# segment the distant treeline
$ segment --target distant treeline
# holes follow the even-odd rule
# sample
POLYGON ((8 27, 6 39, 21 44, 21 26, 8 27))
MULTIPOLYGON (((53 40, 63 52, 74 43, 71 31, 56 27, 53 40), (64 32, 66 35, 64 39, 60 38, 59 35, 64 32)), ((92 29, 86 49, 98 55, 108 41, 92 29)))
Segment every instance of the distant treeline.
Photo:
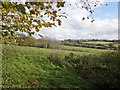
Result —
POLYGON ((27 36, 23 34, 19 34, 13 39, 5 40, 8 42, 4 42, 5 44, 9 42, 11 44, 21 46, 37 47, 42 48, 47 48, 58 49, 62 49, 62 45, 72 46, 83 47, 91 48, 102 49, 108 49, 117 50, 119 45, 118 44, 120 41, 120 40, 103 40, 95 39, 79 40, 71 40, 73 39, 61 40, 63 41, 48 38, 44 39, 43 38, 41 39, 36 39, 31 36, 27 36))
POLYGON ((73 41, 78 42, 82 42, 95 41, 108 42, 120 42, 120 40, 113 40, 101 39, 82 39, 78 40, 70 39, 66 39, 61 42, 68 41, 74 42, 73 41))
POLYGON ((46 48, 59 49, 60 47, 61 41, 60 41, 53 39, 48 38, 44 39, 45 38, 37 39, 31 36, 22 34, 18 34, 15 38, 4 40, 6 41, 2 43, 4 44, 8 44, 20 46, 26 46, 33 47, 46 48))
POLYGON ((110 49, 117 50, 119 46, 119 44, 118 44, 120 41, 120 40, 100 40, 96 39, 88 40, 75 40, 69 39, 67 40, 63 40, 62 43, 63 45, 72 46, 85 47, 90 48, 103 49, 110 49))

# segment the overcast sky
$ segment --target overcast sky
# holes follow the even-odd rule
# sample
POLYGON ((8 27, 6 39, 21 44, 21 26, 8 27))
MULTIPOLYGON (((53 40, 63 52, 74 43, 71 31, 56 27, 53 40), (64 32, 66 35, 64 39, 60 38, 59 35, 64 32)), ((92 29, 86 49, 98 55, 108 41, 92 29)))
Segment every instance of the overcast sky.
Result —
MULTIPOLYGON (((42 28, 40 32, 40 34, 45 35, 43 36, 53 38, 61 40, 66 39, 118 39, 118 1, 120 0, 102 0, 100 1, 105 2, 109 5, 103 5, 99 7, 95 8, 95 12, 94 12, 93 16, 95 20, 95 22, 93 23, 90 22, 90 20, 86 20, 82 21, 82 17, 88 15, 87 11, 83 10, 79 9, 81 8, 76 8, 76 6, 74 6, 74 4, 71 6, 67 5, 67 2, 64 8, 62 10, 68 14, 68 18, 62 20, 62 25, 57 27, 47 28, 42 28)), ((72 2, 77 0, 75 0, 66 0, 68 1, 72 3, 74 3, 72 2)), ((35 37, 37 37, 36 35, 35 37)))

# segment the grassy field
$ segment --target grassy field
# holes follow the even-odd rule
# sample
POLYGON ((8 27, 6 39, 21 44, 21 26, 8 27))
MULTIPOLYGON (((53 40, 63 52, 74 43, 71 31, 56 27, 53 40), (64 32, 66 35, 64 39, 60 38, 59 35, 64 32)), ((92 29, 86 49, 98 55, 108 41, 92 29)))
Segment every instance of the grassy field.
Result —
MULTIPOLYGON (((101 58, 102 57, 97 54, 103 52, 104 53, 108 50, 102 50, 86 48, 82 48, 66 46, 62 47, 67 50, 63 50, 49 49, 30 47, 16 46, 3 45, 3 58, 2 62, 3 72, 3 88, 79 88, 80 90, 84 90, 92 88, 92 90, 94 89, 94 85, 91 80, 87 79, 89 75, 95 76, 93 75, 95 74, 90 74, 88 70, 87 74, 86 71, 88 66, 81 61, 84 61, 86 60, 91 62, 91 60, 93 60, 93 64, 95 64, 97 59, 101 58), (80 63, 78 64, 80 65, 76 66, 77 64, 76 62, 80 63), (85 69, 80 68, 81 66, 86 68, 83 68, 85 69), (89 55, 91 53, 94 55, 90 55, 90 58, 89 55), (82 65, 80 64, 82 62, 83 63, 82 65), (86 74, 88 76, 86 77, 85 77, 86 74), (84 75, 84 77, 82 77, 83 75, 84 75), (71 50, 72 48, 72 52, 71 50)), ((114 58, 113 56, 111 59, 114 58)), ((100 67, 103 68, 103 66, 100 67)))
POLYGON ((107 51, 108 52, 112 52, 113 50, 100 49, 88 48, 82 47, 70 46, 63 46, 63 48, 64 50, 75 51, 87 53, 102 53, 107 51))
POLYGON ((110 42, 98 41, 89 41, 87 42, 81 42, 83 43, 96 44, 110 44, 114 42, 110 42))
MULTIPOLYGON (((55 65, 51 62, 50 62, 48 58, 52 53, 58 55, 57 57, 59 58, 63 58, 66 55, 74 51, 68 52, 70 51, 58 50, 44 49, 38 48, 28 47, 12 46, 14 47, 8 46, 3 46, 3 54, 5 55, 3 58, 3 87, 19 87, 17 88, 24 87, 28 87, 26 88, 35 87, 44 87, 42 88, 49 87, 85 87, 89 86, 89 83, 88 83, 81 78, 76 77, 76 75, 72 72, 70 71, 66 68, 62 68, 56 65, 55 65), (87 86, 84 86, 85 85, 87 86)), ((79 52, 74 52, 74 53, 78 54, 82 54, 79 52)))

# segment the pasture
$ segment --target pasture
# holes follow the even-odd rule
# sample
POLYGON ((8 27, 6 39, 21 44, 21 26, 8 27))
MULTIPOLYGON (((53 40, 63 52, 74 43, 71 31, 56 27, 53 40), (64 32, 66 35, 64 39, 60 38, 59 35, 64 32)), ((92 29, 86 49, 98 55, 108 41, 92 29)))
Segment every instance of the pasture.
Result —
POLYGON ((96 44, 110 44, 114 42, 110 42, 100 41, 89 41, 87 42, 83 42, 83 43, 96 44))
MULTIPOLYGON (((102 81, 96 86, 93 85, 100 80, 96 76, 96 75, 100 76, 96 73, 97 67, 101 68, 99 71, 102 69, 106 69, 102 71, 104 73, 99 73, 103 78, 99 78, 101 79, 105 78, 104 74, 106 75, 110 74, 108 73, 105 74, 107 68, 111 70, 111 66, 116 64, 117 57, 112 50, 108 51, 106 50, 94 49, 86 48, 80 47, 82 48, 67 46, 63 46, 64 50, 51 49, 41 48, 32 47, 18 46, 3 45, 3 58, 2 62, 3 84, 2 88, 78 88, 82 90, 87 89, 89 90, 90 88, 92 89, 101 87, 101 83, 105 84, 107 83, 102 81), (104 60, 110 60, 109 65, 107 64, 109 63, 104 63, 104 60), (114 56, 109 56, 108 58, 109 53, 113 53, 114 56), (108 53, 108 56, 107 54, 105 55, 104 53, 108 53), (93 78, 96 80, 91 80, 93 78), (93 68, 94 66, 95 70, 93 68)), ((116 79, 116 76, 112 77, 116 79)), ((106 79, 109 81, 109 78, 106 79)), ((115 70, 117 69, 116 67, 115 70)), ((113 83, 112 84, 114 87, 113 83)))

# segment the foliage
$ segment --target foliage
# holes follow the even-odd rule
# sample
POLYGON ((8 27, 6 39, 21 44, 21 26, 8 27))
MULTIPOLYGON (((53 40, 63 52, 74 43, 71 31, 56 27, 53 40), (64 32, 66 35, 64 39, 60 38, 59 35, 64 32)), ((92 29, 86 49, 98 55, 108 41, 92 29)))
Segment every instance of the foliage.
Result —
POLYGON ((7 36, 12 37, 16 34, 17 31, 29 33, 27 34, 31 35, 35 33, 35 32, 39 32, 40 30, 40 28, 45 27, 45 28, 48 27, 56 26, 56 23, 54 22, 58 22, 58 25, 61 25, 61 17, 66 17, 65 13, 60 12, 61 9, 59 9, 57 8, 64 7, 64 2, 57 2, 56 5, 56 8, 52 5, 56 3, 51 2, 45 2, 47 3, 41 2, 27 2, 24 4, 17 2, 2 2, 2 32, 1 31, 3 38, 7 36), (34 29, 36 30, 33 30, 34 29))
POLYGON ((94 53, 94 55, 80 56, 76 55, 73 53, 72 53, 69 55, 65 57, 65 59, 71 66, 72 64, 72 66, 77 74, 81 77, 87 80, 93 84, 94 88, 98 89, 96 90, 112 89, 119 89, 120 87, 120 83, 119 79, 120 77, 120 73, 118 64, 120 64, 120 60, 119 53, 117 52, 113 52, 111 53, 104 53, 99 55, 95 55, 94 53))
MULTIPOLYGON (((0 1, 1 4, 2 2, 2 6, 0 6, 2 10, 1 9, 2 13, 1 15, 2 17, 2 31, 0 32, 2 35, 2 39, 6 38, 11 39, 9 38, 14 38, 15 34, 19 31, 20 32, 25 32, 29 34, 30 35, 32 35, 40 31, 41 28, 44 27, 46 28, 55 26, 60 25, 62 21, 61 21, 63 17, 67 18, 67 14, 65 12, 61 12, 61 7, 64 7, 65 2, 58 2, 54 3, 53 1, 49 2, 25 2, 25 4, 18 2, 4 2, 0 1)), ((81 0, 80 2, 83 8, 89 12, 90 14, 90 16, 87 17, 88 20, 93 12, 94 12, 93 8, 101 4, 99 3, 101 2, 94 0, 92 2, 89 0, 81 0)), ((43 36, 39 34, 40 37, 44 37, 43 36)), ((90 21, 93 22, 94 20, 90 21)), ((85 18, 85 17, 82 18, 84 18, 83 21, 85 18)), ((76 5, 77 7, 77 2, 76 5)))
POLYGON ((38 47, 39 47, 42 48, 40 47, 44 48, 57 49, 61 49, 61 41, 56 40, 54 39, 48 38, 46 39, 38 39, 39 43, 38 47))

